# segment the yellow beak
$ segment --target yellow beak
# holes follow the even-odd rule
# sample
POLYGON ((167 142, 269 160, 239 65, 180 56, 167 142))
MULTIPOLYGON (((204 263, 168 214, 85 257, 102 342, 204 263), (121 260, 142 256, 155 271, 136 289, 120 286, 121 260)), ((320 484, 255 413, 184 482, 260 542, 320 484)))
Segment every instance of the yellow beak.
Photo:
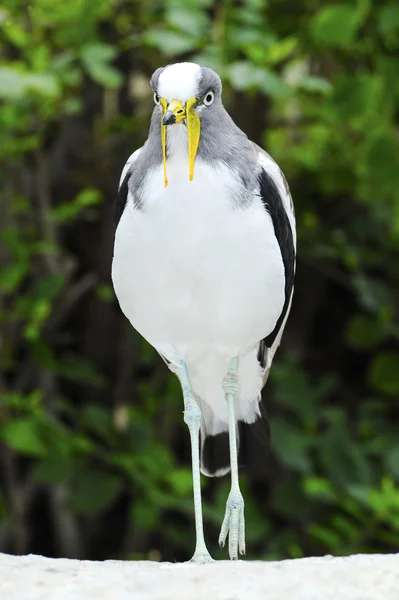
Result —
POLYGON ((162 107, 161 128, 163 161, 164 171, 164 188, 168 185, 166 170, 166 127, 175 123, 181 123, 185 118, 187 123, 188 137, 189 169, 189 178, 192 182, 194 174, 194 162, 198 148, 200 136, 200 119, 198 114, 195 110, 195 106, 198 102, 198 98, 192 98, 188 100, 185 107, 180 101, 176 100, 171 101, 168 106, 166 99, 161 98, 160 102, 162 107))

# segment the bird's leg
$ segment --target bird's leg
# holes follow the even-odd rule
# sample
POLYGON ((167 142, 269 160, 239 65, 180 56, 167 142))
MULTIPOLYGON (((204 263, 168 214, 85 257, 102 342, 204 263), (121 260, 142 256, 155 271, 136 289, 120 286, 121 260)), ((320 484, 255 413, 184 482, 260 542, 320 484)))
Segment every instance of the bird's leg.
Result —
POLYGON ((202 511, 200 476, 199 441, 199 435, 201 416, 200 410, 193 396, 191 384, 189 379, 185 362, 183 360, 180 364, 179 375, 183 393, 184 403, 184 420, 189 429, 191 442, 193 486, 195 516, 196 536, 196 546, 191 562, 198 562, 202 563, 211 561, 212 559, 206 547, 204 537, 202 511))
POLYGON ((226 504, 226 510, 219 538, 220 547, 224 547, 227 536, 229 536, 229 555, 232 560, 238 560, 238 552, 245 555, 245 534, 244 501, 239 487, 236 427, 235 411, 234 410, 235 396, 238 389, 238 380, 237 376, 238 358, 236 357, 231 360, 228 372, 223 381, 222 386, 225 392, 226 400, 228 404, 229 426, 230 459, 231 469, 231 489, 226 504))

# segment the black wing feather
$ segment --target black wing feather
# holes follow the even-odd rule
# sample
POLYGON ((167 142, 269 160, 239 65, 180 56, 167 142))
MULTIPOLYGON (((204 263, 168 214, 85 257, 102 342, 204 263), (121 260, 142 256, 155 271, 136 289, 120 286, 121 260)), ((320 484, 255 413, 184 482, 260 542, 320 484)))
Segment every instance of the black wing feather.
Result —
POLYGON ((275 183, 268 173, 262 168, 259 178, 260 190, 260 194, 266 210, 268 211, 272 219, 274 230, 280 249, 283 261, 285 272, 285 300, 283 309, 272 332, 260 342, 258 353, 258 360, 264 369, 266 366, 266 361, 267 349, 271 348, 280 330, 285 317, 289 308, 294 284, 295 264, 295 252, 293 235, 289 219, 285 209, 279 192, 275 183))
POLYGON ((114 217, 116 225, 117 226, 123 213, 126 206, 128 196, 129 188, 129 180, 131 176, 130 169, 126 174, 119 188, 115 208, 115 213, 114 217))

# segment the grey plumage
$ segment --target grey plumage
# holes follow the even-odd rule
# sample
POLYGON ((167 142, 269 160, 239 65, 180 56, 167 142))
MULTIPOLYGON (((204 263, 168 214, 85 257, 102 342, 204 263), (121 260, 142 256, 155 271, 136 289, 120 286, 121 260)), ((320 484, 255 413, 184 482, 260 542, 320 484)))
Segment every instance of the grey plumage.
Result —
MULTIPOLYGON (((254 147, 246 135, 234 122, 223 106, 222 99, 222 85, 219 76, 209 68, 201 67, 201 77, 198 84, 198 98, 202 98, 210 89, 215 93, 215 100, 211 107, 200 106, 201 131, 197 157, 214 166, 219 162, 227 165, 239 175, 242 185, 235 190, 233 201, 240 207, 246 206, 252 200, 252 191, 257 187, 257 179, 260 169, 254 147)), ((137 209, 143 209, 143 200, 142 193, 147 175, 152 168, 162 163, 161 128, 162 107, 155 105, 152 115, 148 138, 130 173, 128 185, 129 191, 137 209)), ((152 88, 156 94, 160 75, 166 67, 157 69, 151 79, 152 88)))

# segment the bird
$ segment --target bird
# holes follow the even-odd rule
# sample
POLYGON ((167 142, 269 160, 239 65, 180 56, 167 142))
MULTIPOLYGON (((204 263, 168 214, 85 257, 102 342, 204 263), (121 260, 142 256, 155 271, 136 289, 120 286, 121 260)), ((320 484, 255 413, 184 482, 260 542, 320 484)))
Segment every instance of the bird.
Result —
POLYGON ((213 560, 205 543, 203 523, 200 475, 221 476, 231 472, 231 487, 218 541, 222 548, 228 543, 229 558, 235 560, 246 552, 244 502, 239 483, 238 468, 259 458, 269 439, 268 419, 261 400, 261 392, 266 381, 290 311, 293 296, 296 254, 296 232, 293 202, 287 182, 278 164, 236 125, 222 104, 222 80, 211 68, 190 62, 181 62, 158 68, 150 79, 154 102, 148 137, 145 143, 128 158, 121 175, 115 208, 116 224, 112 265, 112 282, 121 310, 133 326, 156 350, 180 381, 184 405, 184 420, 190 433, 196 541, 192 562, 205 563, 213 560))

